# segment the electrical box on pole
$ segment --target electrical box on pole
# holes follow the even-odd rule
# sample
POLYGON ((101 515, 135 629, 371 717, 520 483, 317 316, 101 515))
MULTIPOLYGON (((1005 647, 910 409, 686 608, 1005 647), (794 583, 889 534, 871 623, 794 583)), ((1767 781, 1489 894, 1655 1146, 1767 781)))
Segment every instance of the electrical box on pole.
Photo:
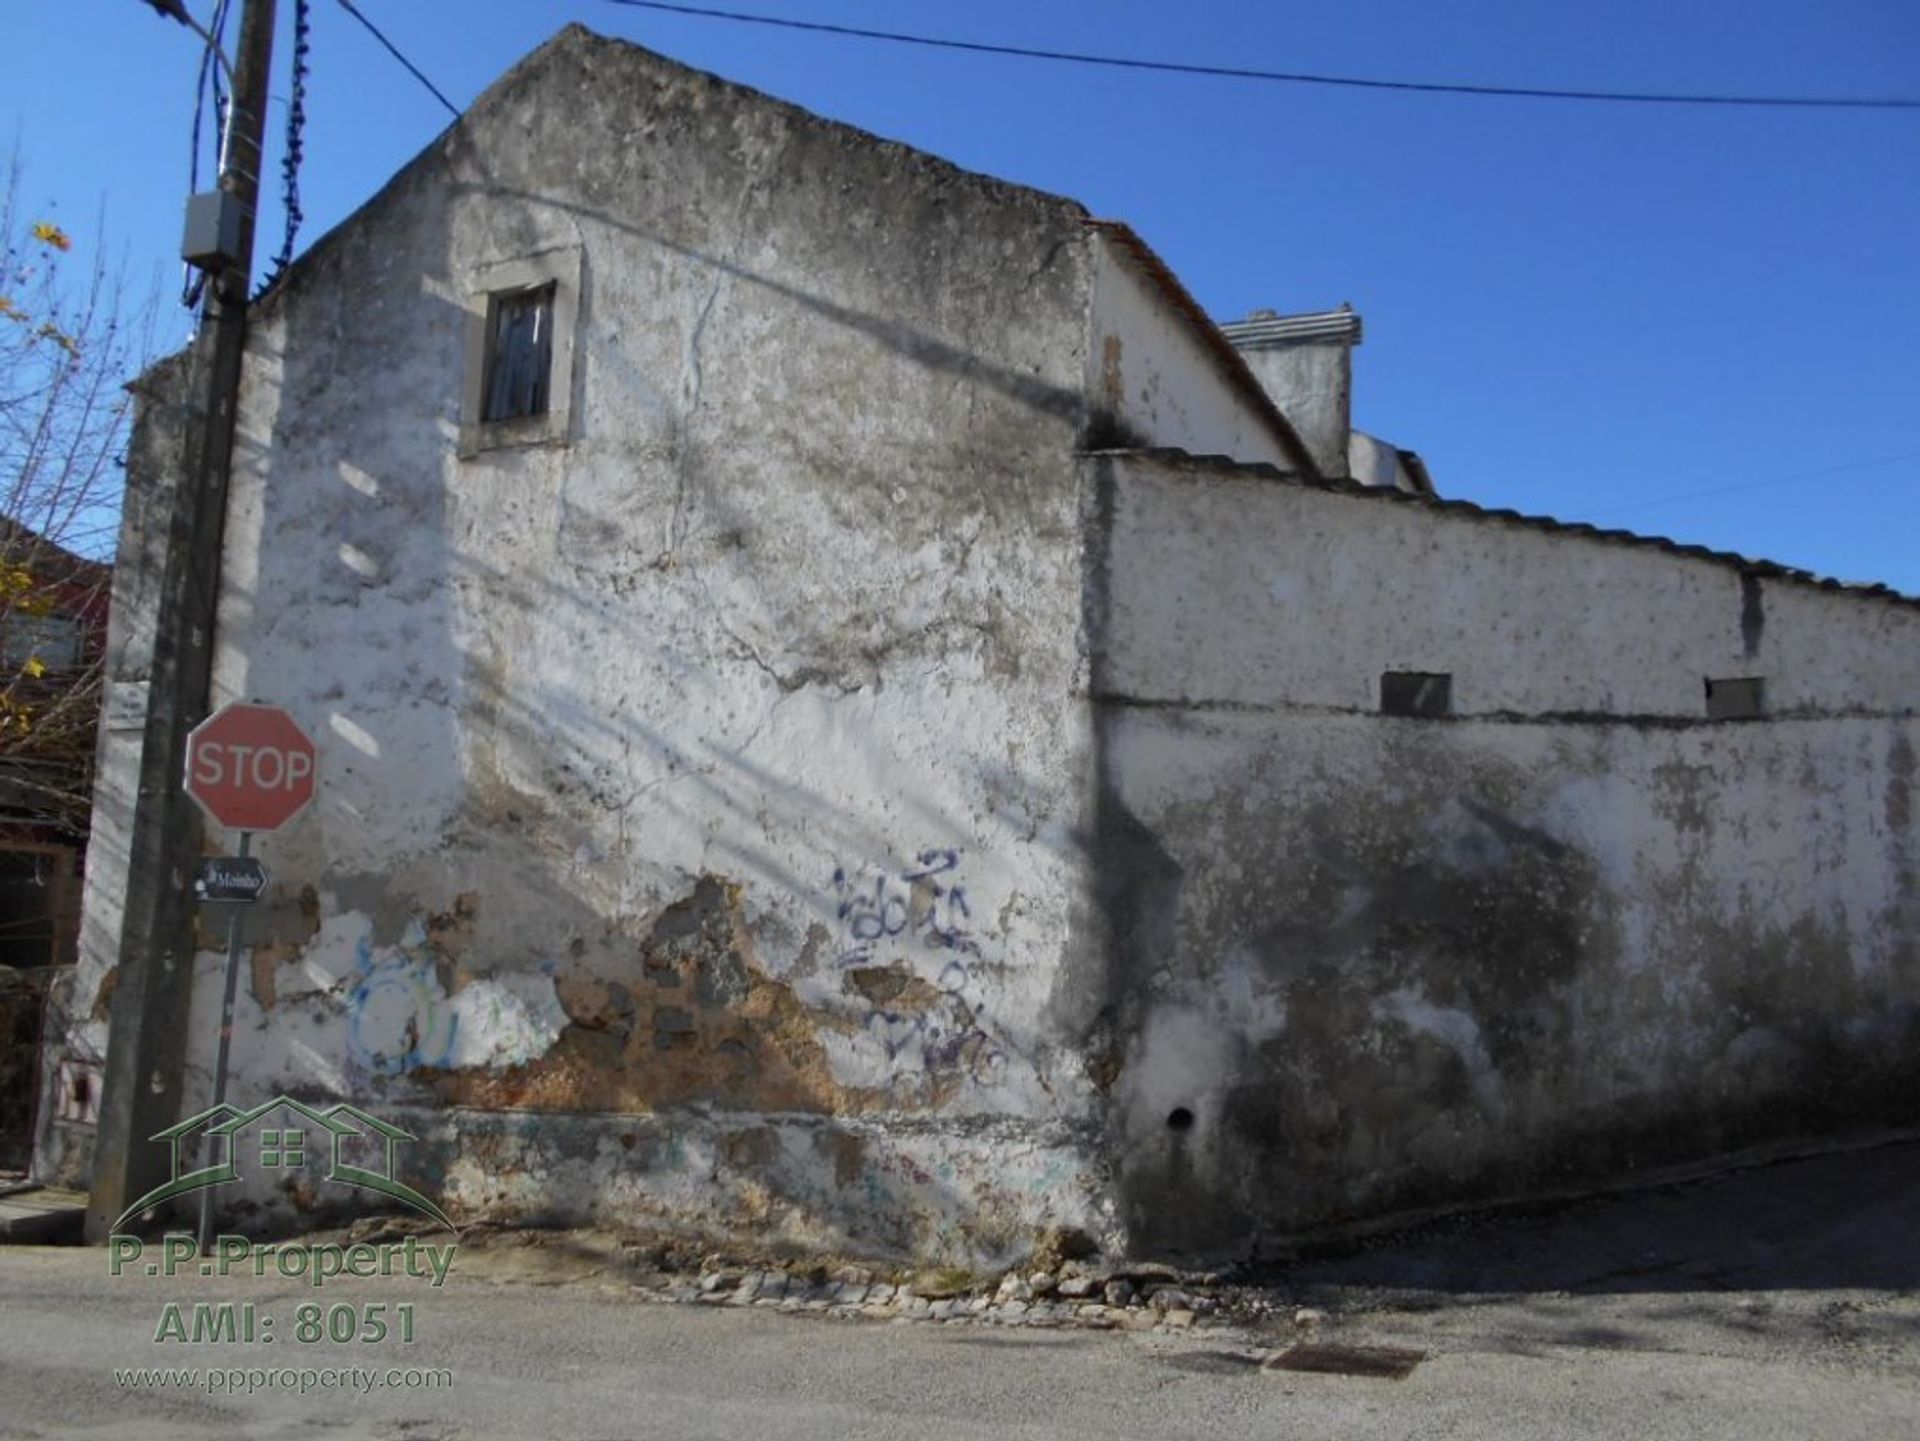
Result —
POLYGON ((217 274, 242 263, 242 208, 239 198, 223 189, 192 194, 187 202, 181 255, 186 263, 199 269, 217 274))

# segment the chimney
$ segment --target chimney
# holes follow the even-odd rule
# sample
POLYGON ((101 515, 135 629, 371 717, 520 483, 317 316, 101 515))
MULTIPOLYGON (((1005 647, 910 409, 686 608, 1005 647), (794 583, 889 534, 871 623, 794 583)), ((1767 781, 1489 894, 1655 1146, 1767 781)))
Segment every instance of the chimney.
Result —
POLYGON ((1348 452, 1351 423, 1351 351, 1362 339, 1361 317, 1344 303, 1338 310, 1289 315, 1258 309, 1245 320, 1222 324, 1219 329, 1241 354, 1264 390, 1297 431, 1324 476, 1343 479, 1350 475, 1348 452))

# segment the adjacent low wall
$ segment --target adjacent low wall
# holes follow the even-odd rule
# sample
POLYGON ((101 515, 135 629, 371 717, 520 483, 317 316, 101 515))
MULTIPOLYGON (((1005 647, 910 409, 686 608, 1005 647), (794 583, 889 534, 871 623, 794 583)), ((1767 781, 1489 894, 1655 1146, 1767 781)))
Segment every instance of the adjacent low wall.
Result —
POLYGON ((1920 1119, 1920 902, 1915 891, 1920 607, 1829 590, 1728 562, 1424 504, 1315 488, 1267 472, 1158 455, 1093 458, 1092 598, 1101 783, 1100 870, 1116 923, 1106 962, 1120 1061, 1113 1096, 1123 1213, 1136 1246, 1240 1252, 1264 1235, 1473 1197, 1514 1196, 1837 1127, 1920 1119), (1380 713, 1384 671, 1450 674, 1451 714, 1433 719, 1380 713), (1768 718, 1708 721, 1705 679, 1764 677, 1768 718))

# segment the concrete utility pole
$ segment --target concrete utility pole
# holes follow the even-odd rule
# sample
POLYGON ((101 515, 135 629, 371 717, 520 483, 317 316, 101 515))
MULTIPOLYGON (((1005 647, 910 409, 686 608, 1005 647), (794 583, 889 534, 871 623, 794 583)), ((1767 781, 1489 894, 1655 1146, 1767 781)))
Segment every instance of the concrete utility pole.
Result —
POLYGON ((149 1144, 149 1136, 179 1121, 194 948, 190 876, 200 845, 200 816, 183 789, 187 733, 206 715, 232 450, 244 345, 275 14, 275 0, 245 0, 234 72, 231 136, 218 184, 239 208, 238 244, 225 267, 208 277, 203 326, 193 345, 186 393, 193 408, 183 421, 178 472, 167 503, 155 508, 168 533, 155 587, 154 636, 135 806, 126 859, 126 891, 86 1229, 87 1239, 99 1243, 128 1203, 168 1178, 167 1147, 149 1144))

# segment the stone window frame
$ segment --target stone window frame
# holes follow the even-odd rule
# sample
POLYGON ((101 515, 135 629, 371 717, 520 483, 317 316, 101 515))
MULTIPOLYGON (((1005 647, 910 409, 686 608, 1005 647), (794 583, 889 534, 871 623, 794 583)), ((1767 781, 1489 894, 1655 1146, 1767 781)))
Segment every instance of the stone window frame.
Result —
POLYGON ((583 260, 581 247, 568 246, 475 266, 466 287, 467 328, 459 442, 459 456, 467 459, 489 450, 547 444, 566 445, 571 437, 576 339, 583 260), (553 292, 548 403, 546 413, 490 422, 483 420, 490 342, 499 303, 506 298, 550 286, 553 292))

